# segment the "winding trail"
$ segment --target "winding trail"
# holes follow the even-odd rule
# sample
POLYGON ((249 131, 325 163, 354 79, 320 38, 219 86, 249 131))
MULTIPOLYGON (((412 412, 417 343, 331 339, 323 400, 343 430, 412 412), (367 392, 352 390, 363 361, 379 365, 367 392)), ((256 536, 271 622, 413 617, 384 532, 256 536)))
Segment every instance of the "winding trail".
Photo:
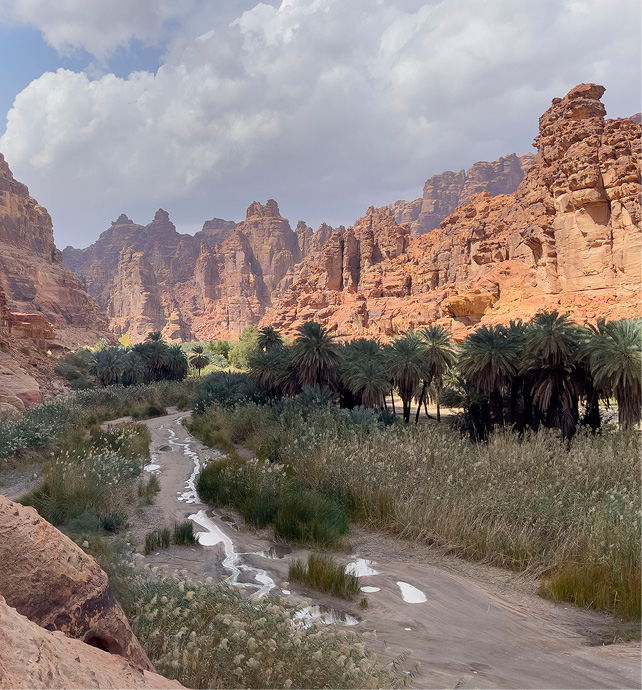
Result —
MULTIPOLYGON (((393 656, 410 649, 410 663, 420 664, 413 672, 412 687, 426 688, 640 688, 640 642, 595 646, 595 633, 604 635, 614 624, 608 617, 569 606, 557 605, 477 577, 471 577, 425 562, 421 552, 396 540, 386 542, 393 547, 386 551, 384 539, 356 528, 359 555, 345 558, 353 571, 361 576, 362 591, 368 595, 368 609, 359 609, 358 602, 347 604, 321 594, 305 592, 294 583, 285 591, 278 584, 287 579, 288 563, 294 558, 306 558, 308 551, 274 544, 267 533, 254 532, 235 525, 234 518, 224 511, 209 509, 199 501, 194 484, 203 463, 223 456, 194 439, 181 424, 184 412, 146 421, 152 435, 152 462, 160 476, 161 491, 156 500, 156 520, 170 526, 176 521, 191 518, 197 527, 200 546, 194 548, 176 547, 148 556, 149 562, 176 570, 186 569, 191 578, 222 577, 261 596, 276 587, 295 604, 302 602, 302 593, 316 600, 302 615, 355 626, 358 631, 375 631, 393 656)), ((495 575, 510 584, 511 573, 495 575)), ((484 567, 467 564, 466 568, 484 572, 484 567)))

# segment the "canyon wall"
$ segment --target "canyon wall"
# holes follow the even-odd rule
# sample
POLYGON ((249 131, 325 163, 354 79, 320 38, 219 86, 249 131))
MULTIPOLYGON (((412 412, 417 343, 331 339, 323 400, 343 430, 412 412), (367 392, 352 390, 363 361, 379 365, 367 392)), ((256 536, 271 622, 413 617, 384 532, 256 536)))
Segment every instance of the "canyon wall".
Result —
POLYGON ((457 173, 449 171, 433 176, 424 184, 423 198, 412 201, 398 201, 389 206, 394 215, 396 222, 410 225, 411 236, 417 236, 438 228, 443 220, 455 211, 457 207, 469 201, 474 194, 487 191, 493 196, 504 194, 512 194, 517 188, 534 159, 534 155, 529 153, 518 156, 514 153, 491 162, 477 162, 467 170, 462 170, 457 173))
MULTIPOLYGON (((507 322, 511 318, 528 318, 542 308, 569 311, 579 321, 600 316, 612 318, 639 316, 640 295, 640 124, 631 119, 605 120, 605 110, 600 100, 605 88, 592 84, 581 84, 562 99, 555 98, 550 109, 540 118, 536 156, 514 194, 493 196, 487 190, 473 196, 442 222, 439 229, 412 239, 403 250, 377 262, 360 262, 357 270, 347 257, 352 256, 354 240, 349 231, 333 237, 277 300, 262 320, 288 332, 313 315, 341 336, 366 334, 388 336, 435 321, 450 327, 459 338, 479 323, 507 322)), ((393 239, 410 234, 410 227, 397 225, 393 208, 370 210, 355 226, 358 245, 364 241, 356 231, 366 223, 371 229, 374 243, 387 245, 393 239)))
POLYGON ((0 287, 3 293, 4 312, 15 313, 14 324, 10 324, 11 317, 3 316, 5 327, 13 325, 18 335, 39 340, 54 340, 54 331, 57 344, 74 346, 96 342, 97 338, 108 334, 108 321, 94 298, 87 293, 79 279, 69 270, 61 265, 62 255, 54 245, 51 217, 30 195, 26 186, 15 180, 8 165, 0 153, 0 287))
POLYGON ((111 328, 116 335, 128 334, 135 342, 152 330, 161 330, 168 339, 235 338, 246 325, 274 325, 290 335, 305 320, 318 319, 342 337, 369 334, 385 337, 433 322, 445 323, 461 338, 475 325, 531 317, 539 308, 569 310, 577 320, 638 315, 640 288, 640 123, 634 118, 607 120, 600 100, 604 87, 584 83, 554 102, 541 119, 535 154, 512 155, 456 173, 447 172, 427 180, 422 199, 369 210, 351 228, 322 226, 315 232, 301 220, 293 231, 274 200, 251 204, 242 223, 212 219, 194 236, 180 235, 161 208, 148 226, 137 225, 122 215, 91 247, 81 250, 67 248, 63 253, 65 265, 76 272, 109 315, 111 328))

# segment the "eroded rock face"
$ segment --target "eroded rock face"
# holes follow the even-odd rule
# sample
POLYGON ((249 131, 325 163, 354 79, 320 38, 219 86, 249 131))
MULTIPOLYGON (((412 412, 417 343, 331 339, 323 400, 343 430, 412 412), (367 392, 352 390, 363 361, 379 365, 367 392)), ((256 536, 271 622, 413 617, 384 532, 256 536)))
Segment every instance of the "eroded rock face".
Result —
POLYGON ((64 251, 65 264, 80 272, 89 289, 109 310, 113 330, 139 340, 150 330, 161 330, 168 338, 235 338, 247 324, 273 325, 289 334, 305 320, 316 319, 344 338, 362 334, 389 336, 436 321, 448 326, 461 338, 475 325, 530 317, 541 309, 569 310, 577 320, 638 315, 640 271, 640 123, 633 119, 605 120, 601 86, 585 83, 554 103, 541 119, 536 155, 508 156, 489 163, 477 163, 467 171, 444 173, 427 181, 422 200, 396 203, 382 209, 371 209, 350 228, 322 226, 315 232, 300 220, 294 232, 274 201, 252 203, 242 224, 212 219, 197 236, 179 235, 162 209, 144 229, 122 216, 90 249, 64 251))
MULTIPOLYGON (((605 113, 600 98, 605 89, 592 83, 578 86, 562 99, 556 99, 540 120, 540 133, 536 140, 538 152, 514 194, 492 196, 488 190, 475 194, 443 221, 439 229, 412 239, 402 253, 356 271, 354 242, 349 229, 343 237, 333 236, 290 285, 264 319, 289 333, 303 321, 314 316, 343 337, 365 334, 388 336, 435 321, 450 327, 458 338, 480 323, 506 322, 512 318, 531 318, 540 308, 570 311, 575 320, 639 316, 640 284, 640 124, 630 119, 604 120, 605 113)), ((378 214, 374 234, 395 235, 378 214)))
POLYGON ((0 594, 0 689, 21 689, 60 688, 73 689, 96 688, 110 689, 149 688, 183 688, 181 684, 152 672, 132 666, 126 659, 106 652, 77 640, 65 637, 63 633, 46 630, 27 619, 6 603, 5 599, 0 594))
POLYGON ((41 314, 43 322, 51 322, 55 328, 58 341, 65 345, 74 340, 73 346, 94 343, 99 336, 107 334, 108 321, 93 298, 89 296, 76 276, 61 265, 61 253, 55 248, 51 219, 47 211, 30 196, 27 187, 14 179, 7 163, 0 153, 0 282, 5 293, 7 306, 10 311, 25 314, 41 314))
POLYGON ((120 606, 115 600, 109 589, 107 576, 95 561, 55 528, 39 516, 33 508, 23 507, 0 495, 0 560, 5 566, 0 569, 0 593, 7 603, 32 622, 48 630, 58 630, 66 635, 121 656, 138 668, 153 671, 154 669, 134 635, 120 606))
POLYGON ((466 171, 462 170, 457 173, 449 171, 433 176, 425 183, 422 198, 412 201, 398 201, 390 206, 397 222, 409 225, 413 237, 438 228, 443 220, 455 211, 457 207, 471 199, 474 194, 487 190, 492 196, 514 193, 534 159, 534 155, 529 153, 518 156, 514 154, 489 162, 477 162, 466 171))

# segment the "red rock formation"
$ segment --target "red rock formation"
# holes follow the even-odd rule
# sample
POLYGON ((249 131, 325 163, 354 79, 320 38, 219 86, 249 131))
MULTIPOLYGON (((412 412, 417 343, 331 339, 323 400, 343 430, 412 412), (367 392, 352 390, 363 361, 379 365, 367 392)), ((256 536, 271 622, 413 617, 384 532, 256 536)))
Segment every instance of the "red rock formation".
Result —
POLYGON ((0 560, 4 565, 0 570, 0 591, 7 603, 32 622, 48 630, 58 630, 64 634, 123 657, 136 667, 151 671, 155 670, 134 635, 121 608, 109 590, 108 579, 94 559, 86 555, 78 546, 38 515, 35 509, 21 506, 0 495, 0 560))
POLYGON ((427 180, 423 200, 399 202, 383 209, 371 209, 350 228, 322 226, 315 232, 300 220, 294 233, 274 202, 250 204, 245 221, 235 226, 228 221, 210 220, 194 238, 178 234, 162 209, 145 229, 122 217, 90 249, 64 251, 65 262, 81 274, 90 291, 109 308, 113 330, 141 340, 148 330, 162 330, 169 338, 235 338, 246 324, 272 324, 291 334, 295 327, 309 318, 322 321, 342 336, 369 334, 388 336, 435 321, 450 325, 460 337, 476 324, 531 316, 540 308, 570 309, 578 319, 637 315, 640 275, 640 124, 631 119, 604 120, 603 87, 582 84, 554 104, 541 118, 536 155, 511 156, 473 166, 465 173, 445 173, 427 180))
MULTIPOLYGON (((76 345, 94 343, 99 336, 107 334, 108 322, 95 300, 87 294, 77 277, 69 270, 61 266, 61 254, 55 247, 50 215, 29 194, 26 186, 16 181, 2 155, 0 153, 0 283, 6 295, 6 305, 11 311, 23 314, 40 314, 42 318, 41 326, 50 321, 56 329, 57 340, 63 344, 76 345)), ((39 338, 43 338, 41 327, 39 338)))
POLYGON ((181 684, 152 672, 136 668, 121 657, 113 655, 77 640, 65 637, 62 633, 46 630, 31 622, 6 603, 4 598, 0 595, 0 689, 4 690, 52 688, 80 689, 87 688, 110 689, 158 689, 183 688, 181 684))
POLYGON ((533 153, 519 156, 512 154, 492 162, 477 162, 466 171, 462 170, 457 173, 449 171, 431 177, 424 185, 423 198, 412 201, 398 201, 390 205, 397 222, 409 224, 412 236, 419 235, 439 227, 441 222, 475 194, 488 190, 492 196, 514 193, 534 159, 533 153))
MULTIPOLYGON (((436 321, 449 325, 459 337, 477 323, 507 322, 510 318, 528 318, 541 308, 568 310, 578 320, 600 316, 615 318, 639 315, 640 285, 640 125, 630 119, 604 120, 603 87, 587 84, 576 87, 563 99, 556 99, 541 119, 535 160, 514 194, 493 196, 487 191, 475 195, 441 223, 441 228, 412 240, 404 253, 356 273, 352 259, 342 260, 351 237, 334 237, 326 243, 319 259, 307 264, 304 273, 292 283, 262 321, 273 323, 288 333, 312 314, 342 336, 362 334, 389 335, 436 321)), ((378 215, 373 232, 390 236, 391 230, 378 215)))

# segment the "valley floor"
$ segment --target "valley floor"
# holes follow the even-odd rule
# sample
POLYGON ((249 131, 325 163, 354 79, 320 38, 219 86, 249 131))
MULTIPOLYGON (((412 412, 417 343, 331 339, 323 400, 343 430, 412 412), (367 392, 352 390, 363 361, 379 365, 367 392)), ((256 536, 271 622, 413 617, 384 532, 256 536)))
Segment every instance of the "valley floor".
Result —
MULTIPOLYGON (((622 628, 610 617, 568 605, 558 605, 535 596, 536 583, 525 576, 439 554, 429 547, 415 545, 353 526, 350 533, 353 555, 334 554, 340 560, 368 559, 377 574, 363 577, 361 585, 379 590, 367 593, 368 608, 333 598, 290 583, 287 597, 295 604, 319 605, 339 618, 357 619, 360 632, 377 630, 377 647, 386 647, 391 658, 410 650, 406 666, 412 673, 412 686, 420 688, 640 688, 640 642, 610 644, 618 639, 622 628), (413 604, 403 599, 399 582, 411 585, 425 595, 426 601, 413 604)), ((195 463, 217 458, 217 452, 191 437, 180 421, 187 413, 176 413, 146 421, 152 436, 151 449, 162 487, 153 506, 146 507, 134 528, 135 543, 143 543, 147 532, 194 515, 206 508, 186 486, 194 475, 195 463)), ((257 589, 253 573, 264 571, 279 587, 287 579, 290 560, 306 557, 309 551, 274 543, 269 532, 246 529, 239 517, 226 510, 207 510, 206 514, 238 555, 237 565, 243 566, 237 580, 257 589)), ((225 552, 221 543, 211 546, 175 547, 144 557, 153 566, 167 566, 169 572, 184 570, 194 579, 226 577, 231 571, 224 566, 225 552)))

